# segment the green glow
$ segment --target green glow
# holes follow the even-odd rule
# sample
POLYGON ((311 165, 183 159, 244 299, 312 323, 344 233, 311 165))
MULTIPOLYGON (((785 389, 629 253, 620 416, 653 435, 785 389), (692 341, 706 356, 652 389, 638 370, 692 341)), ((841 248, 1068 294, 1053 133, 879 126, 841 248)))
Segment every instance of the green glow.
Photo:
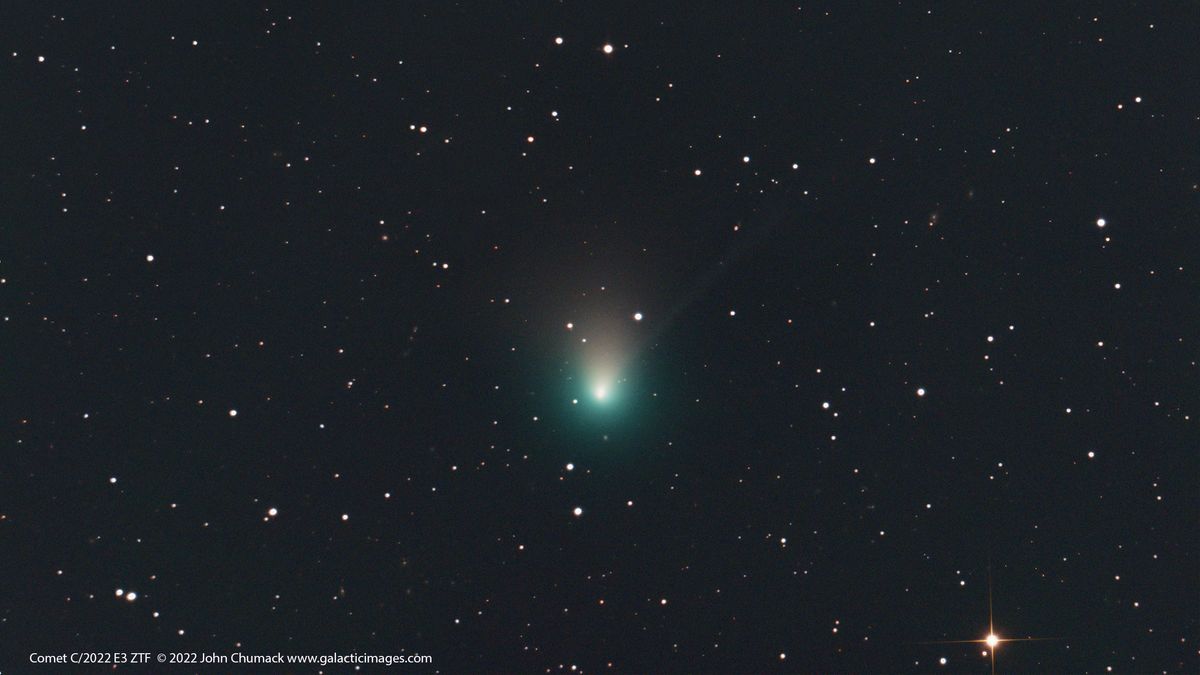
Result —
POLYGON ((591 377, 588 383, 590 399, 595 405, 607 407, 615 404, 618 392, 618 379, 606 376, 591 377))
POLYGON ((619 385, 622 381, 619 375, 619 366, 616 359, 609 357, 602 361, 598 360, 593 360, 586 365, 587 373, 584 381, 587 388, 586 395, 595 405, 608 407, 614 404, 619 392, 619 385))
POLYGON ((631 388, 631 383, 637 379, 630 370, 633 365, 631 326, 639 320, 623 308, 618 312, 593 311, 586 317, 567 324, 573 351, 564 365, 570 374, 563 394, 565 399, 582 414, 580 420, 586 420, 588 424, 624 424, 628 407, 638 399, 636 387, 631 388))

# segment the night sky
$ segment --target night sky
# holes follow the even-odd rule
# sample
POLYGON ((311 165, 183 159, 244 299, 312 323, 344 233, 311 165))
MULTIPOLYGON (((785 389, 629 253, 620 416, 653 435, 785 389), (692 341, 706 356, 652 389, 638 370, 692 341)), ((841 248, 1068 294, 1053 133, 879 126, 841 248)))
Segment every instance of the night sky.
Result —
MULTIPOLYGON (((52 673, 27 654, 90 651, 430 655, 432 664, 361 668, 363 672, 678 673, 1200 673, 1200 368, 1200 75, 1196 5, 1037 3, 588 3, 570 2, 253 4, 5 3, 0 10, 0 363, 0 671, 52 673)), ((118 666, 118 672, 270 672, 153 664, 118 666)))

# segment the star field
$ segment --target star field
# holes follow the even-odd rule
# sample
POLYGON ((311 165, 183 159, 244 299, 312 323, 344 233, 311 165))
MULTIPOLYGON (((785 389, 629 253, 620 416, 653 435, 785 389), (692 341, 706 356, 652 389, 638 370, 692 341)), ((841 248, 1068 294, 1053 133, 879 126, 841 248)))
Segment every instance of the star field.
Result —
MULTIPOLYGON (((0 672, 59 672, 27 655, 91 651, 401 654, 433 657, 407 672, 676 673, 1192 673, 1200 671, 1199 455, 1200 70, 1193 55, 1199 16, 1182 5, 792 4, 415 3, 129 7, 11 3, 0 9, 0 77, 5 92, 0 233, 0 338, 6 358, 0 508, 0 672)), ((132 663, 103 670, 152 672, 132 663)))

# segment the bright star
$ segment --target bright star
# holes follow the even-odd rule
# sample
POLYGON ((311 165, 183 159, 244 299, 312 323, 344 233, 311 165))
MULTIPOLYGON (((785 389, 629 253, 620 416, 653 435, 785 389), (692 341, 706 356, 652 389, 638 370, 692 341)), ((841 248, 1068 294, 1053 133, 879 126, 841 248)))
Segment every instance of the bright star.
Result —
MULTIPOLYGON (((992 612, 992 593, 991 572, 989 566, 988 579, 988 632, 984 639, 964 640, 942 640, 926 642, 923 644, 980 644, 985 645, 989 648, 981 653, 989 658, 991 663, 991 671, 994 675, 996 671, 996 649, 1000 643, 1028 642, 1054 640, 1058 638, 1033 637, 1013 638, 1001 638, 995 633, 992 612)), ((940 662, 944 665, 946 661, 944 657, 940 662)))

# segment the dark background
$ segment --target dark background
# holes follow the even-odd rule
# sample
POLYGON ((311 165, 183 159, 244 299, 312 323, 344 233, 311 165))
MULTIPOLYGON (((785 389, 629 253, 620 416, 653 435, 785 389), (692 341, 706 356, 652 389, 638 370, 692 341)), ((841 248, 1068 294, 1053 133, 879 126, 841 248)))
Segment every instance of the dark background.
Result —
POLYGON ((96 650, 430 654, 434 665, 397 667, 402 672, 989 672, 982 644, 922 644, 986 636, 990 572, 996 633, 1057 639, 1001 645, 997 672, 1198 672, 1197 254, 1200 207, 1200 13, 1192 3, 499 3, 341 3, 313 6, 245 3, 5 3, 0 10, 0 363, 0 671, 55 671, 28 665, 27 654, 96 650), (598 325, 628 346, 621 395, 608 406, 589 400, 577 339, 598 325))

